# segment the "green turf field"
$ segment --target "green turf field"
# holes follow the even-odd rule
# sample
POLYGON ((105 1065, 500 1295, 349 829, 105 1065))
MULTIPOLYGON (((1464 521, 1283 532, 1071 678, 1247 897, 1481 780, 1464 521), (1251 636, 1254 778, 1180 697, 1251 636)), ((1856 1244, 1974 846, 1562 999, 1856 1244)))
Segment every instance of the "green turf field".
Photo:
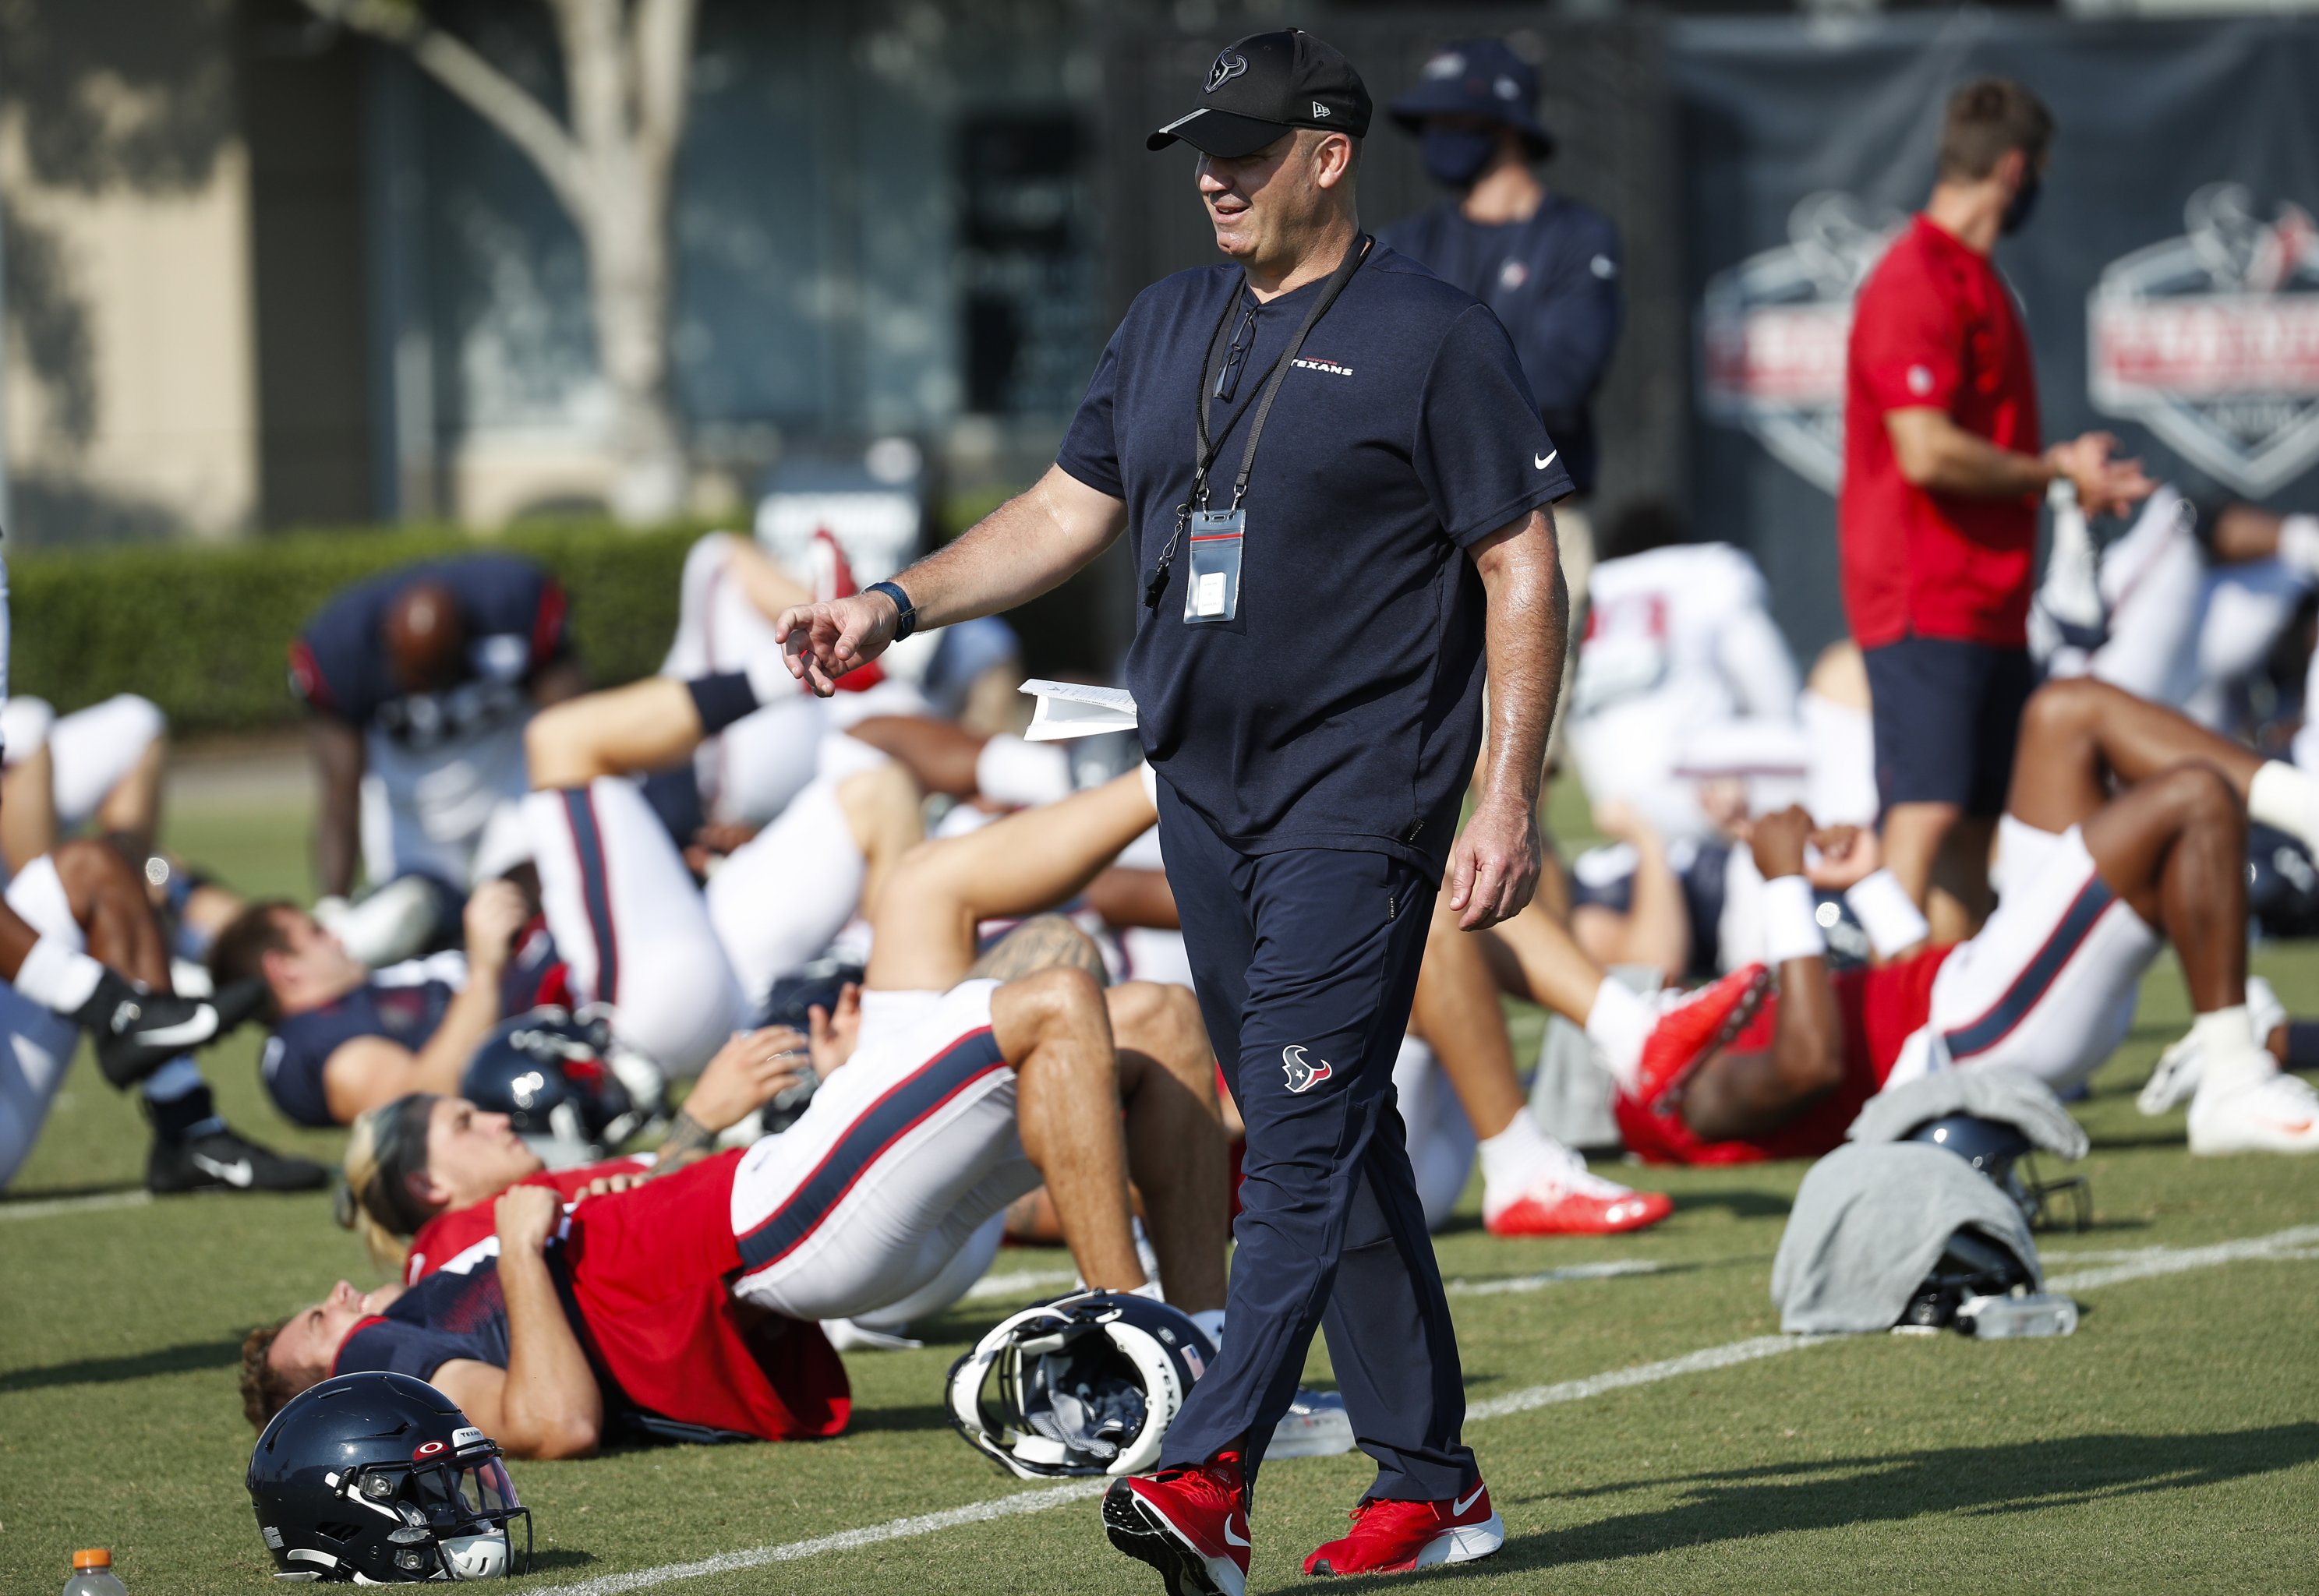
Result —
MULTIPOLYGON (((2319 1401, 2310 1376, 2319 1310, 2319 1228, 2237 1258, 2194 1250, 2319 1225, 2319 1164, 2188 1159, 2179 1118, 2141 1119, 2131 1095, 2185 1017, 2179 980, 2164 963, 2150 978, 2139 1028, 2085 1105, 2098 1228, 2050 1243, 2053 1273, 2133 1276, 2077 1288, 2086 1320, 2073 1339, 2019 1344, 1872 1337, 1769 1352, 1768 1268, 1800 1166, 1652 1174, 1681 1205, 1657 1231, 1610 1241, 1497 1242, 1470 1215, 1439 1240, 1478 1419, 1468 1430, 1511 1535, 1505 1553, 1474 1571, 1422 1576, 1427 1583, 1520 1592, 2200 1589, 2251 1593, 2319 1589, 2319 1401), (1627 1272, 1557 1281, 1551 1272, 1610 1262, 1627 1272)), ((135 1190, 145 1141, 133 1110, 80 1065, 30 1167, 0 1205, 0 1592, 58 1590, 75 1546, 106 1544, 136 1596, 260 1589, 270 1573, 239 1482, 251 1438, 239 1417, 234 1367, 240 1332, 366 1270, 357 1244, 330 1225, 326 1199, 202 1198, 120 1209, 43 1211, 50 1199, 135 1190)), ((955 1439, 937 1406, 943 1371, 998 1309, 1041 1293, 1033 1284, 931 1325, 926 1351, 853 1357, 857 1423, 847 1438, 813 1445, 633 1451, 574 1464, 515 1465, 540 1536, 538 1590, 781 1546, 781 1559, 726 1560, 698 1578, 598 1588, 969 1596, 1159 1590, 1104 1545, 1089 1500, 1032 1497, 1029 1511, 820 1549, 796 1544, 1024 1493, 955 1439)), ((1254 1590, 1295 1585, 1303 1553, 1335 1532, 1367 1474, 1358 1457, 1279 1463, 1262 1480, 1254 1590)), ((174 840, 255 892, 304 888, 303 820, 295 809, 234 815, 178 808, 174 840)), ((211 1056, 230 1117, 260 1138, 327 1154, 334 1139, 294 1133, 262 1103, 247 1037, 211 1056)), ((2272 946, 2256 956, 2292 1008, 2319 1013, 2319 951, 2272 946)), ((1006 1252, 1001 1274, 1064 1271, 1060 1253, 1006 1252)))

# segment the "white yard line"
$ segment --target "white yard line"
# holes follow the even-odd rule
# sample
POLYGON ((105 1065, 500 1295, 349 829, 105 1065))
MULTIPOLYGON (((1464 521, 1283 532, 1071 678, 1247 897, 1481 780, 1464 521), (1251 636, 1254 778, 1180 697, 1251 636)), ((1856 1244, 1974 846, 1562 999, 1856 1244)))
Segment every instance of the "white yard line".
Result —
MULTIPOLYGON (((1089 1480, 1042 1488, 932 1514, 891 1519, 878 1525, 804 1540, 730 1553, 691 1563, 670 1564, 537 1590, 532 1596, 603 1596, 896 1540, 1042 1510, 1097 1496, 1109 1482, 1089 1480)), ((1776 1335, 1748 1339, 1652 1363, 1511 1393, 1468 1407, 1467 1422, 1481 1422, 1685 1375, 1710 1372, 1848 1338, 1776 1335)), ((2049 1286, 2079 1290, 2242 1261, 2319 1257, 2319 1226, 2305 1226, 2264 1236, 2196 1248, 2148 1249, 2116 1266, 2053 1278, 2049 1286)))
POLYGON ((1473 1281, 1458 1278, 1445 1283, 1447 1294, 1479 1296, 1528 1293, 1562 1283, 1657 1273, 1665 1267, 1658 1262, 1640 1259, 1619 1259, 1560 1267, 1525 1276, 1473 1281))
POLYGON ((0 1221, 30 1219, 145 1206, 154 1200, 151 1194, 144 1189, 94 1194, 81 1196, 10 1203, 0 1202, 0 1221))

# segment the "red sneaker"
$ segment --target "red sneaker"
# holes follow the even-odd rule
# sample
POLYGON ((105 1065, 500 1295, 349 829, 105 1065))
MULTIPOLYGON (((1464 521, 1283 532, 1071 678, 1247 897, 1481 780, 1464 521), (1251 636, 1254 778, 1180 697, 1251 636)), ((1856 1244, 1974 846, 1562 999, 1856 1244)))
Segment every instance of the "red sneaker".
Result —
POLYGON ((1364 1501, 1352 1511, 1353 1528, 1348 1536, 1318 1547, 1305 1561, 1304 1573, 1320 1575, 1403 1573, 1423 1567, 1477 1561, 1498 1551, 1504 1542, 1504 1524, 1492 1508, 1485 1486, 1477 1482, 1467 1495, 1452 1500, 1424 1502, 1377 1499, 1364 1501))
POLYGON ((1485 1230, 1498 1237, 1621 1234, 1655 1225, 1674 1211, 1674 1201, 1665 1194, 1637 1191, 1592 1174, 1581 1167, 1574 1176, 1546 1176, 1502 1210, 1484 1212, 1485 1230))
POLYGON ((1250 1546, 1245 1480, 1239 1456, 1226 1453, 1202 1467, 1169 1469, 1154 1476, 1122 1478, 1110 1486, 1103 1500, 1102 1512, 1109 1539, 1120 1550, 1150 1564, 1162 1574, 1169 1596, 1244 1596, 1250 1546))
POLYGON ((1681 1099, 1681 1089, 1692 1072, 1718 1049, 1728 1044, 1749 1023, 1770 989, 1772 978, 1768 966, 1757 963, 1744 967, 1693 992, 1672 996, 1645 1044, 1633 1099, 1660 1116, 1674 1114, 1681 1099))

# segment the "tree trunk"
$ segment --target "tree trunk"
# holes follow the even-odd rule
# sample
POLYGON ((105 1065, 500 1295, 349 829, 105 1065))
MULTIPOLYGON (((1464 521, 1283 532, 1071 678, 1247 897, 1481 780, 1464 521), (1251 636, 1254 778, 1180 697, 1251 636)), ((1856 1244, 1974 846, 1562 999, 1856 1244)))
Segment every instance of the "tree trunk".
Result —
POLYGON ((601 372, 611 401, 611 450, 616 470, 610 501, 614 516, 627 525, 645 525, 668 520, 686 508, 690 469, 672 383, 669 330, 672 281, 665 173, 632 169, 626 178, 600 189, 598 221, 584 232, 590 256, 591 307, 601 372))

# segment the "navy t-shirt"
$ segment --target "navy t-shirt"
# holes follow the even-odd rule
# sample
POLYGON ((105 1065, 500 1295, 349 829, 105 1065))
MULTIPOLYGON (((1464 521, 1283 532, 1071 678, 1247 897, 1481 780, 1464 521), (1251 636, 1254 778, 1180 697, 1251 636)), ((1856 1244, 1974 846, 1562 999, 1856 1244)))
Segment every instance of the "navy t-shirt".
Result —
POLYGON ((569 647, 564 592, 543 568, 520 556, 491 553, 403 567, 364 582, 335 597, 291 645, 291 689, 314 708, 360 727, 375 727, 398 743, 427 747, 521 718, 528 711, 525 690, 537 671, 566 654, 569 647), (413 582, 438 579, 449 587, 465 631, 468 658, 465 678, 439 692, 405 692, 393 672, 383 637, 383 619, 393 600, 413 582))
POLYGON ((468 1273, 438 1272, 423 1277, 377 1316, 360 1321, 342 1343, 332 1373, 393 1372, 429 1381, 446 1362, 465 1358, 504 1369, 509 1362, 510 1337, 506 1305, 494 1257, 481 1260, 468 1273))
POLYGON ((1380 239, 1488 304, 1509 331, 1544 423, 1558 445, 1577 492, 1592 492, 1597 473, 1598 445, 1590 407, 1613 355, 1622 319, 1621 251, 1615 226, 1606 215, 1584 204, 1550 193, 1529 220, 1520 222, 1487 225, 1465 217, 1455 202, 1445 203, 1383 230, 1380 239))
MULTIPOLYGON (((1248 491, 1239 614, 1232 623, 1187 625, 1182 619, 1190 561, 1180 547, 1157 609, 1141 608, 1125 669, 1148 757, 1180 796, 1244 852, 1326 846, 1381 852, 1439 870, 1479 743, 1484 592, 1466 551, 1478 540, 1571 491, 1503 329, 1484 306, 1414 263, 1378 245, 1309 336, 1269 414, 1248 491)), ((1074 479, 1125 501, 1139 593, 1191 491, 1196 405, 1208 343, 1229 302, 1255 305, 1236 264, 1177 273, 1141 293, 1104 353, 1058 460, 1074 479)), ((1250 411, 1326 279, 1259 305, 1253 344, 1233 396, 1211 409, 1219 449, 1210 508, 1228 506, 1250 411)))
POLYGON ((465 956, 452 952, 388 967, 374 974, 365 985, 330 1004, 279 1020, 261 1055, 261 1076, 272 1098, 284 1114, 297 1123, 325 1129, 337 1123, 329 1108, 323 1076, 328 1059, 341 1044, 363 1037, 383 1037, 415 1051, 423 1047, 439 1024, 446 1009, 465 983, 465 956))

